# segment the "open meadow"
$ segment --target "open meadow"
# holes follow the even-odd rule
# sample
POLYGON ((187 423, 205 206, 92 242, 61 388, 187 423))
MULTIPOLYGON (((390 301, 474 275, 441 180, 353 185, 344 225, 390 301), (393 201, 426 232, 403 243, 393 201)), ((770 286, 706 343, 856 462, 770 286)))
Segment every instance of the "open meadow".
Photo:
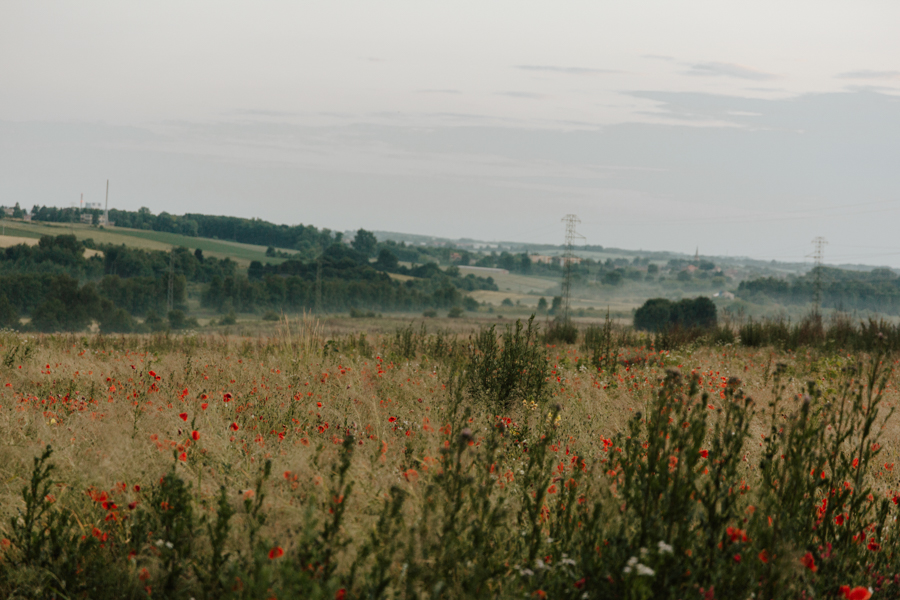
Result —
POLYGON ((548 345, 531 323, 454 332, 403 326, 392 332, 328 331, 311 317, 283 321, 267 336, 178 335, 129 336, 0 334, 0 540, 0 593, 5 597, 112 598, 867 598, 898 598, 897 473, 900 430, 891 414, 899 401, 894 357, 879 352, 803 349, 792 351, 698 342, 662 350, 618 327, 594 328, 576 345, 548 345))

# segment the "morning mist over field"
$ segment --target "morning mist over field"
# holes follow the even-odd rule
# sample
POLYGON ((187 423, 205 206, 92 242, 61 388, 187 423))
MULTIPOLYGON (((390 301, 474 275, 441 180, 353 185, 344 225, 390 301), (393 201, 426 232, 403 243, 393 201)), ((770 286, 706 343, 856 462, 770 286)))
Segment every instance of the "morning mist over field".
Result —
POLYGON ((900 249, 896 232, 900 206, 900 1, 625 1, 197 0, 0 1, 0 598, 412 600, 897 600, 900 595, 900 249))
POLYGON ((900 153, 900 49, 894 29, 900 10, 894 3, 797 2, 730 5, 713 2, 607 4, 581 1, 553 7, 533 2, 426 4, 389 1, 371 5, 273 3, 264 8, 229 2, 164 3, 135 7, 107 1, 50 7, 6 1, 0 11, 0 82, 0 204, 68 206, 80 198, 101 201, 106 178, 112 181, 111 203, 121 209, 224 214, 347 230, 360 228, 460 238, 561 244, 563 214, 578 213, 587 243, 624 248, 752 257, 802 262, 815 236, 828 238, 827 262, 900 266, 900 248, 891 242, 900 204, 893 158, 900 153))

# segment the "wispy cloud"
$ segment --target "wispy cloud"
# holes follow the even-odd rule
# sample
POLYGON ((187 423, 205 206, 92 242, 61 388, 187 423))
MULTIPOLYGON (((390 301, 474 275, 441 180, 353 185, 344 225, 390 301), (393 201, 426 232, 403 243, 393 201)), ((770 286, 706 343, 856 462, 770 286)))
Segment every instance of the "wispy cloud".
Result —
POLYGON ((419 93, 436 94, 461 94, 461 91, 453 89, 425 89, 417 91, 419 93))
POLYGON ((533 72, 538 72, 573 75, 593 75, 621 73, 621 71, 615 70, 580 67, 570 67, 547 65, 516 65, 514 68, 521 70, 533 72))
POLYGON ((879 85, 848 85, 844 88, 848 91, 855 92, 873 93, 892 94, 897 92, 899 88, 879 85))
POLYGON ((777 79, 776 75, 768 73, 733 63, 707 62, 705 63, 698 63, 690 65, 690 70, 685 74, 696 76, 731 77, 742 79, 759 81, 777 79))
POLYGON ((857 70, 838 74, 836 77, 843 79, 900 79, 900 71, 894 70, 857 70))
POLYGON ((497 95, 526 99, 540 99, 545 97, 545 95, 526 92, 512 91, 507 91, 505 92, 497 92, 497 95))
POLYGON ((232 112, 235 114, 246 116, 269 117, 289 117, 298 115, 299 113, 291 111, 282 111, 259 109, 238 109, 232 112))

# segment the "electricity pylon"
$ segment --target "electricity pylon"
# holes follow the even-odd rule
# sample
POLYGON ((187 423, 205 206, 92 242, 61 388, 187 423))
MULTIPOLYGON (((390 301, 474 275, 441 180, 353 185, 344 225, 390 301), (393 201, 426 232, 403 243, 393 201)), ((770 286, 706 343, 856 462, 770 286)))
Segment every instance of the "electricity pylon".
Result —
POLYGON ((571 288, 572 266, 574 262, 574 254, 573 249, 575 238, 586 239, 576 231, 576 225, 581 222, 575 214, 568 214, 561 220, 566 224, 565 243, 565 251, 563 259, 564 268, 563 287, 563 321, 568 323, 569 319, 570 299, 571 288))
POLYGON ((819 236, 812 240, 813 248, 813 252, 810 256, 814 259, 814 313, 817 317, 820 313, 822 285, 822 265, 824 254, 824 247, 828 241, 823 237, 819 236))

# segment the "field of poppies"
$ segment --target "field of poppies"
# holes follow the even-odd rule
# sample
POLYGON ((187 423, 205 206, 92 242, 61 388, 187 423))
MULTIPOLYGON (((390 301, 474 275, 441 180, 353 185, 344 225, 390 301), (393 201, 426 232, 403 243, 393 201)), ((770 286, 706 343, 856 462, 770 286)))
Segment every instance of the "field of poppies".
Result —
POLYGON ((900 598, 899 484, 895 472, 900 436, 892 411, 899 400, 895 357, 886 351, 750 348, 730 343, 692 343, 661 350, 648 338, 594 331, 592 344, 551 345, 532 321, 461 333, 405 327, 393 333, 324 335, 313 320, 283 321, 277 332, 267 337, 26 335, 0 332, 0 596, 12 598, 603 598, 649 599, 900 598))

